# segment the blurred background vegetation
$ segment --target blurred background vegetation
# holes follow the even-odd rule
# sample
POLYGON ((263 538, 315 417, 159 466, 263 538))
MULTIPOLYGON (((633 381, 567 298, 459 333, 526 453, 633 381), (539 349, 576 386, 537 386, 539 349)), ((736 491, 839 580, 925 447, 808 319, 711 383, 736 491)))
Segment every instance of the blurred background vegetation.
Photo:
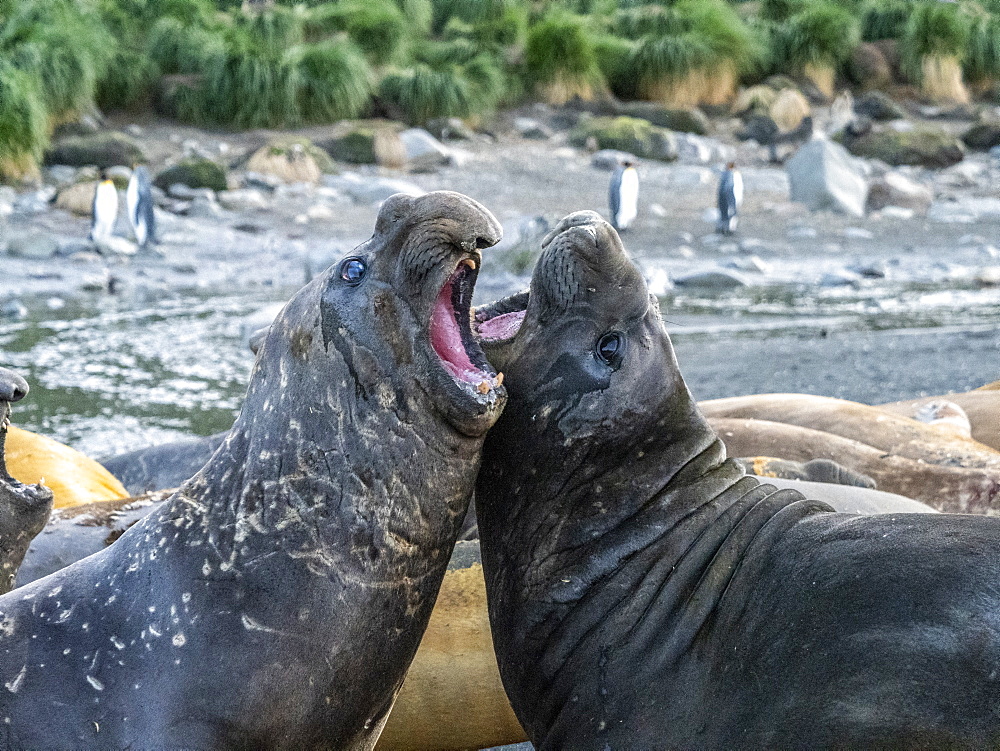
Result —
POLYGON ((871 58, 855 52, 866 44, 896 68, 913 95, 932 101, 968 102, 971 96, 994 98, 1000 76, 1000 0, 752 0, 657 0, 304 0, 0 0, 0 173, 15 174, 36 165, 55 128, 93 110, 151 111, 189 123, 229 128, 291 127, 370 115, 390 116, 417 125, 442 115, 481 119, 497 108, 535 99, 558 104, 575 97, 589 99, 612 95, 676 106, 721 106, 731 101, 740 85, 751 86, 775 74, 795 76, 830 96, 838 82, 865 85, 878 75, 865 68, 871 58))

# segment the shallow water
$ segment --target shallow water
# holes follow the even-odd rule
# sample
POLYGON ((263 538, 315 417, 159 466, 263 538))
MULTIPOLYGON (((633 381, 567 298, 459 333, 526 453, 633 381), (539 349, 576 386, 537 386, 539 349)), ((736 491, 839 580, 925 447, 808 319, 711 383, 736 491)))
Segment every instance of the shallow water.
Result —
MULTIPOLYGON (((670 290, 660 300, 687 384, 698 399, 773 391, 806 392, 876 403, 935 393, 966 390, 1000 378, 1000 288, 978 288, 966 280, 942 279, 916 282, 866 281, 860 288, 768 283, 734 290, 670 290)), ((240 408, 253 360, 246 343, 254 312, 285 301, 296 289, 291 287, 223 292, 189 289, 154 301, 97 295, 71 300, 59 310, 41 309, 19 322, 0 321, 0 348, 5 363, 21 372, 31 383, 31 396, 15 408, 16 423, 67 443, 97 458, 177 438, 212 433, 228 428, 240 408)), ((526 281, 485 277, 480 282, 481 302, 512 291, 526 281)))

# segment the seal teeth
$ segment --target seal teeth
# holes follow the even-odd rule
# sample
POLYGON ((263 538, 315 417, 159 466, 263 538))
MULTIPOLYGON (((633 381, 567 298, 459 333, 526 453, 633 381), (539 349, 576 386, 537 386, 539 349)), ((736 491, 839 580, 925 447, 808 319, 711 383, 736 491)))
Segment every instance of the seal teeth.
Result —
POLYGON ((499 386, 503 384, 504 378, 504 373, 502 372, 498 372, 496 376, 496 385, 499 386))
POLYGON ((472 270, 475 270, 477 267, 475 260, 470 258, 465 258, 460 261, 459 265, 462 266, 462 265, 467 266, 472 270))
POLYGON ((479 393, 484 395, 488 393, 491 389, 491 383, 487 380, 483 380, 478 384, 477 389, 479 393))

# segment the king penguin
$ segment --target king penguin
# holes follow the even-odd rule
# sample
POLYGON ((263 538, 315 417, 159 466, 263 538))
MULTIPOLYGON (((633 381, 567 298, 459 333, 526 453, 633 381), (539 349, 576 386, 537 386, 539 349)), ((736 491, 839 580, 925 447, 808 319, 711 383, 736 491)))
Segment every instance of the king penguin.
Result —
POLYGON ((736 229, 738 221, 738 211, 743 199, 743 182, 741 174, 736 170, 734 162, 728 162, 721 176, 718 188, 717 201, 719 216, 717 231, 721 234, 732 234, 736 229))
POLYGON ((633 162, 624 159, 614 171, 609 188, 609 200, 612 225, 619 231, 624 231, 637 216, 638 187, 639 187, 637 171, 633 162))
POLYGON ((102 169, 100 181, 96 189, 92 205, 92 217, 90 233, 90 241, 97 242, 108 239, 112 236, 118 212, 118 192, 112 180, 106 176, 106 172, 102 169))
POLYGON ((134 169, 126 190, 126 203, 129 220, 139 247, 144 248, 150 243, 155 243, 155 219, 150 176, 146 166, 138 165, 134 169))

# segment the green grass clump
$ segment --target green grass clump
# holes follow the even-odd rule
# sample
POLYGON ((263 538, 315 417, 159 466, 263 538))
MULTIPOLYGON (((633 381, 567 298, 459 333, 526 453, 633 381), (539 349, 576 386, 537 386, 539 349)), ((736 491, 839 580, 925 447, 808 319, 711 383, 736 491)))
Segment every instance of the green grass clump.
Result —
POLYGON ((860 38, 860 29, 855 17, 845 8, 829 2, 816 2, 790 18, 778 31, 779 55, 783 63, 799 70, 808 65, 835 66, 847 59, 860 38))
POLYGON ((291 51, 292 64, 297 72, 296 78, 299 119, 303 122, 324 122, 357 117, 368 103, 373 87, 371 70, 357 47, 347 39, 335 39, 308 45, 304 45, 291 51))
POLYGON ((312 41, 339 31, 346 32, 375 65, 384 65, 403 56, 410 34, 410 23, 394 0, 347 0, 339 3, 322 6, 305 14, 304 23, 306 37, 312 41))
POLYGON ((635 41, 607 34, 595 37, 594 46, 599 68, 613 94, 622 99, 635 99, 638 95, 636 81, 631 64, 637 43, 635 41))
POLYGON ((965 55, 970 33, 970 18, 959 5, 930 1, 915 3, 907 23, 901 43, 903 63, 909 77, 919 82, 923 93, 934 101, 968 102, 969 96, 962 77, 961 63, 965 55))
POLYGON ((760 17, 766 20, 773 21, 782 22, 787 20, 794 15, 806 9, 810 3, 809 0, 761 0, 760 7, 760 17))
POLYGON ((979 86, 988 85, 1000 77, 1000 18, 990 15, 984 15, 973 20, 970 26, 969 42, 964 62, 965 79, 979 86))
POLYGON ((912 0, 871 0, 862 8, 861 19, 861 33, 863 41, 875 41, 883 39, 898 39, 902 37, 913 5, 912 0))
POLYGON ((48 139, 48 116, 36 78, 30 73, 19 69, 8 61, 0 59, 0 177, 13 178, 30 172, 41 156, 48 139))
POLYGON ((524 55, 524 67, 529 82, 543 98, 554 104, 560 104, 576 96, 589 100, 605 86, 598 62, 593 39, 586 18, 556 9, 529 30, 524 55))
POLYGON ((175 17, 164 17, 155 22, 149 32, 146 50, 149 58, 162 74, 186 74, 199 72, 203 67, 207 59, 222 52, 225 45, 225 37, 204 27, 191 25, 175 17))
POLYGON ((671 32, 644 36, 632 52, 631 66, 639 94, 644 98, 675 105, 716 104, 727 101, 734 92, 737 74, 757 69, 762 58, 762 48, 758 37, 725 2, 712 0, 680 0, 669 10, 675 20, 670 24, 671 32))
POLYGON ((659 36, 675 33, 685 26, 685 22, 674 9, 654 4, 650 4, 635 7, 623 8, 616 12, 611 18, 610 30, 617 36, 635 40, 648 36, 659 36))

